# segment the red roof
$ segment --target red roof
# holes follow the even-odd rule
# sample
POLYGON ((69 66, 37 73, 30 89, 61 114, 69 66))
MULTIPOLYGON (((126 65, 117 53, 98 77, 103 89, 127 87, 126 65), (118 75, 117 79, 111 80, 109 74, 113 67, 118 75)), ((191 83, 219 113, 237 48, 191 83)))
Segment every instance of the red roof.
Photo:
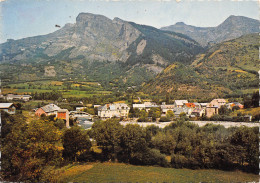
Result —
POLYGON ((195 106, 195 104, 193 103, 185 103, 186 106, 190 108, 194 108, 195 106))

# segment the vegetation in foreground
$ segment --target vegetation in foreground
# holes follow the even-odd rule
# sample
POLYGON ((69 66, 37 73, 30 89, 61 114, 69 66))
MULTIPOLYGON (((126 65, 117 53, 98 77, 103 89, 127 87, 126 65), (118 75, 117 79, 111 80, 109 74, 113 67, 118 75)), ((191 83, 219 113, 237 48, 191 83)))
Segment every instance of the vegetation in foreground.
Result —
POLYGON ((168 168, 145 166, 139 166, 129 165, 121 163, 89 163, 87 164, 79 164, 69 165, 55 171, 55 180, 58 182, 179 182, 177 183, 186 182, 195 182, 193 181, 202 182, 249 182, 258 181, 259 177, 258 175, 246 173, 239 171, 233 171, 211 170, 198 170, 182 169, 168 168))
MULTIPOLYGON (((143 128, 137 125, 129 124, 123 127, 116 118, 105 121, 98 121, 94 123, 91 130, 85 130, 76 126, 66 129, 63 121, 48 117, 27 121, 26 117, 20 114, 11 116, 3 112, 2 119, 2 132, 1 136, 2 154, 3 159, 2 164, 1 175, 5 181, 14 181, 35 182, 44 181, 51 182, 55 181, 56 174, 57 170, 65 168, 70 164, 78 162, 82 163, 89 162, 117 162, 135 165, 158 166, 165 167, 167 171, 176 171, 176 174, 184 174, 180 171, 185 168, 197 170, 202 168, 201 172, 212 171, 208 169, 235 170, 239 169, 251 173, 257 173, 259 160, 259 155, 258 146, 259 142, 258 133, 258 128, 236 127, 226 129, 223 126, 210 124, 202 127, 190 123, 183 118, 162 129, 154 126, 143 128), (91 137, 94 141, 90 141, 91 137)), ((95 177, 104 176, 102 172, 94 173, 95 177)), ((201 178, 192 176, 196 180, 201 178)), ((76 168, 75 176, 78 173, 76 168)), ((89 170, 94 172, 94 168, 89 170)), ((144 181, 145 177, 139 181, 144 181)), ((101 165, 98 164, 93 167, 101 165)))

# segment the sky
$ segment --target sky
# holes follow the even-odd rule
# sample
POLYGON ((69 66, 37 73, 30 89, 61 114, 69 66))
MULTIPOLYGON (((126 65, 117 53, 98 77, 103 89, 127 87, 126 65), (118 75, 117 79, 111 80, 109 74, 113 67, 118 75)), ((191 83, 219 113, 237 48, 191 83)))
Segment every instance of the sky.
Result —
POLYGON ((8 39, 19 39, 32 36, 48 34, 57 30, 56 24, 62 27, 67 23, 75 23, 77 15, 82 12, 86 12, 103 15, 111 19, 115 17, 128 21, 153 26, 157 28, 172 25, 178 22, 183 22, 187 24, 202 27, 213 27, 218 25, 231 15, 236 15, 259 19, 259 4, 257 0, 241 0, 231 1, 223 0, 221 1, 193 0, 113 0, 0 0, 0 43, 4 42, 8 39))

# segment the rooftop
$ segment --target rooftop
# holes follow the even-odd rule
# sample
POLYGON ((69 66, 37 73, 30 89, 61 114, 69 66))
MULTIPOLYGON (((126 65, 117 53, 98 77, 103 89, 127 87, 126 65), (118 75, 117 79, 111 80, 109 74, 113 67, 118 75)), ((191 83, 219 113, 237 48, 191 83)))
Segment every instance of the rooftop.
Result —
POLYGON ((0 109, 5 109, 10 107, 14 104, 12 103, 0 103, 0 109))

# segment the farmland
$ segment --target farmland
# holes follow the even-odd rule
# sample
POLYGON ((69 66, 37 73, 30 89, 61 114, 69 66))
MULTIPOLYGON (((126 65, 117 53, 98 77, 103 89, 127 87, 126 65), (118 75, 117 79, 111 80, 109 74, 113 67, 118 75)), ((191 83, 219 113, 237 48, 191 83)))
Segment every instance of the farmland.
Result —
POLYGON ((11 84, 4 86, 2 90, 2 94, 14 93, 21 94, 31 94, 36 92, 39 93, 47 92, 56 91, 62 92, 63 97, 77 97, 81 98, 86 97, 90 97, 94 95, 105 95, 113 93, 110 91, 106 91, 99 83, 95 82, 84 82, 62 81, 44 80, 42 81, 37 81, 11 84))

